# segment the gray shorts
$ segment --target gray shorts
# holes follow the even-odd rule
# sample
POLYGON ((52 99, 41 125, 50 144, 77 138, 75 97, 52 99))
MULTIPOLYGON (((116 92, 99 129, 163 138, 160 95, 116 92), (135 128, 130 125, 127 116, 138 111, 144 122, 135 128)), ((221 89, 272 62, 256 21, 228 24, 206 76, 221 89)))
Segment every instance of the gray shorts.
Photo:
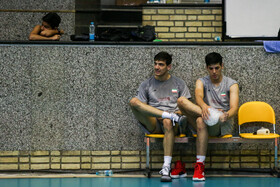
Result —
POLYGON ((233 130, 234 119, 232 118, 228 120, 227 121, 222 123, 220 122, 215 125, 211 126, 206 127, 208 128, 208 132, 209 136, 222 136, 228 134, 232 134, 233 130))
MULTIPOLYGON (((159 132, 163 134, 164 132, 162 122, 157 119, 157 122, 156 127, 154 131, 155 132, 159 132)), ((145 125, 144 125, 140 122, 138 120, 138 124, 142 130, 143 131, 145 131, 143 132, 147 134, 151 134, 154 132, 151 132, 147 129, 145 125)))
MULTIPOLYGON (((138 124, 143 131, 147 134, 164 134, 164 130, 162 120, 159 120, 157 117, 157 122, 156 127, 154 131, 155 132, 150 132, 146 127, 146 126, 142 124, 142 123, 138 121, 138 124)), ((179 133, 179 130, 178 130, 176 135, 180 134, 179 133)), ((177 127, 177 124, 176 125, 177 127)))

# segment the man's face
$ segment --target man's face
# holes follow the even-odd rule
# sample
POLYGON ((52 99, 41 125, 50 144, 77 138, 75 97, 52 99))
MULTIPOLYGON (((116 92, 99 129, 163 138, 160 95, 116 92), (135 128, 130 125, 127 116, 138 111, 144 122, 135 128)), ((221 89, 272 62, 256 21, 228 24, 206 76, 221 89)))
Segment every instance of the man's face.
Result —
POLYGON ((154 68, 155 76, 163 76, 167 74, 171 67, 171 64, 167 66, 165 61, 155 61, 154 64, 154 68))
POLYGON ((48 30, 52 30, 52 27, 46 22, 44 21, 42 22, 41 31, 48 30))
POLYGON ((207 70, 212 81, 213 80, 218 80, 220 79, 222 74, 223 64, 220 65, 219 63, 216 64, 207 66, 207 70))

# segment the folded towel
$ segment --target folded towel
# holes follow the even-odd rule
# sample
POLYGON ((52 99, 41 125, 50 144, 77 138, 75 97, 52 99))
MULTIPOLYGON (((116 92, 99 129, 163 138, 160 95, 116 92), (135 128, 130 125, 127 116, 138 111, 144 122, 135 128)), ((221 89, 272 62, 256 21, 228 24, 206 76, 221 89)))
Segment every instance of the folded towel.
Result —
POLYGON ((264 41, 263 43, 264 45, 264 49, 267 51, 265 52, 275 53, 280 52, 280 41, 264 41))

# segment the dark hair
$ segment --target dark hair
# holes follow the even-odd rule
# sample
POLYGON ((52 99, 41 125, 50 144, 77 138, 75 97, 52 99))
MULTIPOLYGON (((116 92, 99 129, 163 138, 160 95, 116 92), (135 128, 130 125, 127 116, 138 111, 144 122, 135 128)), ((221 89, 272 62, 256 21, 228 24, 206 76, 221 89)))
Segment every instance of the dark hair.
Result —
POLYGON ((53 12, 47 14, 41 19, 46 22, 53 28, 58 27, 61 21, 61 19, 59 15, 55 13, 51 13, 53 12))
POLYGON ((223 62, 222 61, 223 57, 218 53, 214 52, 207 54, 205 58, 205 61, 207 66, 212 65, 219 63, 221 66, 223 62))
POLYGON ((154 61, 165 61, 167 66, 171 64, 172 60, 172 55, 171 55, 166 52, 161 52, 159 53, 154 57, 154 61))

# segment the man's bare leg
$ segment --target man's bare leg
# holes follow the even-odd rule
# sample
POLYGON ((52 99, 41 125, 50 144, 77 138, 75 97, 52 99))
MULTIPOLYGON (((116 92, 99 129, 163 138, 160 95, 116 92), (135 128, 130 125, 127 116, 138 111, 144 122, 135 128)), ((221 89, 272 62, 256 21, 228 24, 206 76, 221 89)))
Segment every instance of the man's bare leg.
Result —
POLYGON ((163 123, 164 130, 164 134, 165 134, 163 142, 164 152, 164 163, 160 172, 161 176, 162 174, 161 181, 164 182, 171 182, 172 180, 170 175, 171 167, 172 155, 174 143, 174 138, 175 140, 174 134, 175 136, 174 127, 172 121, 169 119, 163 119, 162 123, 163 123))
POLYGON ((192 116, 197 117, 201 116, 202 112, 201 108, 197 105, 191 102, 191 101, 184 97, 180 97, 179 99, 178 97, 177 103, 180 110, 184 115, 188 116, 192 116))
MULTIPOLYGON (((138 120, 143 124, 146 126, 147 130, 148 130, 153 133, 161 133, 159 132, 155 132, 156 127, 157 123, 157 118, 161 118, 163 113, 164 112, 160 110, 143 103, 138 99, 136 98, 132 98, 129 103, 133 113, 137 119, 138 120)), ((171 178, 169 174, 170 172, 170 167, 172 158, 172 154, 174 142, 174 130, 172 122, 170 119, 162 119, 163 126, 165 135, 164 138, 163 144, 164 152, 164 161, 163 168, 161 171, 162 176, 161 181, 171 181, 171 178)))
MULTIPOLYGON (((160 110, 150 106, 142 102, 136 98, 132 98, 134 99, 131 99, 130 104, 132 111, 136 118, 138 120, 143 124, 145 125, 148 130, 152 130, 149 132, 153 132, 153 130, 155 130, 157 123, 157 119, 155 118, 161 118, 163 111, 160 110)), ((163 119, 163 127, 165 131, 165 135, 163 143, 164 151, 164 155, 167 156, 172 156, 173 147, 174 143, 174 131, 172 123, 173 122, 169 119, 163 119)))
MULTIPOLYGON (((149 132, 153 132, 154 134, 154 130, 156 129, 157 122, 157 119, 155 118, 160 118, 162 115, 163 111, 160 110, 144 103, 140 101, 140 100, 136 98, 132 98, 129 103, 133 113, 137 120, 141 122, 146 127, 149 132)), ((159 133, 158 131, 157 133, 159 133)))
POLYGON ((138 120, 139 121, 146 126, 147 129, 152 133, 155 128, 156 122, 156 118, 160 118, 169 119, 173 121, 174 122, 179 122, 181 118, 180 117, 180 116, 174 113, 171 113, 160 110, 147 104, 142 102, 137 98, 134 98, 130 100, 130 103, 129 103, 133 113, 138 120))
POLYGON ((207 126, 204 122, 202 118, 203 117, 198 117, 196 121, 197 127, 197 134, 196 145, 197 155, 199 155, 206 156, 208 140, 208 133, 207 126))
POLYGON ((178 100, 178 106, 182 113, 187 116, 188 122, 196 129, 197 133, 196 145, 197 155, 199 155, 206 156, 208 140, 208 133, 207 126, 204 122, 201 116, 202 112, 201 108, 190 101, 186 98, 184 97, 180 97, 178 100))
POLYGON ((164 134, 165 134, 163 142, 164 152, 164 156, 172 156, 173 149, 175 136, 174 128, 172 123, 170 119, 163 119, 163 123, 164 131, 165 131, 164 134))

